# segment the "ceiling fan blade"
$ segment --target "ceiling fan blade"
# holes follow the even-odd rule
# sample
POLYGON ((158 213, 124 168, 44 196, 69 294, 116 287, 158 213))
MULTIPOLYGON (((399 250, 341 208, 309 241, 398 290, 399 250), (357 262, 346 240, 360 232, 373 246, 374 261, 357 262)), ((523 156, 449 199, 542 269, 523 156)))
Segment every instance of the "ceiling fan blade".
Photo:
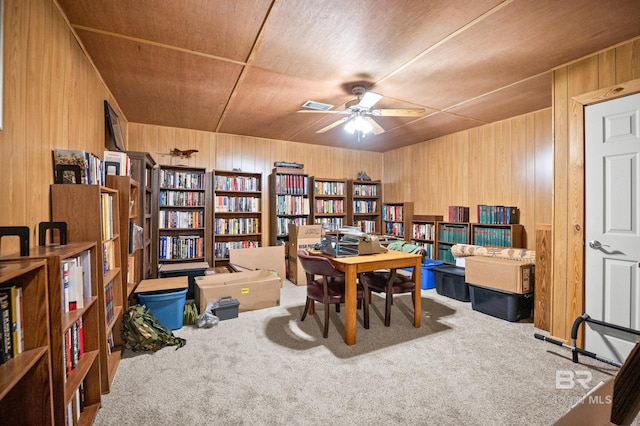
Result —
POLYGON ((330 110, 326 111, 318 110, 299 110, 296 112, 305 113, 313 113, 332 114, 349 114, 350 112, 342 110, 330 110))
POLYGON ((375 116, 386 116, 407 117, 422 117, 425 113, 425 109, 377 109, 370 112, 375 116))
POLYGON ((338 126, 343 123, 349 120, 351 118, 349 117, 344 117, 339 120, 328 125, 323 128, 322 128, 315 132, 318 133, 323 133, 333 128, 338 126))
POLYGON ((376 135, 386 132, 385 131, 372 117, 366 116, 363 118, 366 120, 371 124, 373 133, 376 135))
POLYGON ((369 91, 365 92, 363 96, 358 103, 358 106, 369 109, 370 108, 378 102, 383 96, 379 94, 372 92, 367 92, 369 91))

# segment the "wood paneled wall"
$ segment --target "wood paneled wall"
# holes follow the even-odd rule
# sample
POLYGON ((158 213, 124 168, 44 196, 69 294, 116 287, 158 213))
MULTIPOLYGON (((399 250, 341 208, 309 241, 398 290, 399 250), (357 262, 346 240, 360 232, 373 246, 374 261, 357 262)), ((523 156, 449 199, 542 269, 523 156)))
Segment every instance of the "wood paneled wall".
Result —
MULTIPOLYGON (((553 263, 552 325, 551 334, 568 341, 573 321, 584 312, 584 148, 582 122, 584 101, 576 102, 583 95, 640 78, 640 39, 635 39, 554 70, 553 90, 554 132, 554 172, 553 263)), ((625 90, 620 94, 629 94, 625 90)))
POLYGON ((132 150, 150 152, 158 164, 165 165, 183 164, 195 167, 205 167, 207 171, 240 169, 246 172, 258 172, 263 174, 263 235, 262 244, 268 246, 269 226, 269 207, 268 177, 277 161, 297 162, 305 165, 304 172, 310 175, 326 178, 356 178, 358 170, 364 170, 374 179, 382 179, 382 153, 360 151, 283 141, 158 126, 133 123, 128 124, 128 149, 132 150), (188 159, 180 159, 169 154, 173 148, 184 149, 197 149, 198 152, 188 159))
POLYGON ((550 223, 552 214, 552 143, 551 108, 532 113, 384 153, 384 179, 383 194, 386 202, 413 201, 415 214, 434 214, 448 217, 448 205, 461 205, 470 207, 470 221, 477 222, 477 204, 502 205, 513 205, 519 207, 521 216, 520 223, 524 225, 526 248, 535 249, 535 225, 539 223, 550 223))
MULTIPOLYGON (((3 127, 0 133, 0 200, 0 226, 29 226, 31 230, 31 244, 37 244, 37 223, 50 220, 49 188, 53 181, 52 149, 59 148, 88 150, 102 157, 105 139, 103 103, 105 99, 116 105, 109 92, 82 50, 62 15, 52 0, 4 0, 4 62, 3 127)), ((0 255, 17 251, 16 239, 5 240, 0 248, 0 255)))

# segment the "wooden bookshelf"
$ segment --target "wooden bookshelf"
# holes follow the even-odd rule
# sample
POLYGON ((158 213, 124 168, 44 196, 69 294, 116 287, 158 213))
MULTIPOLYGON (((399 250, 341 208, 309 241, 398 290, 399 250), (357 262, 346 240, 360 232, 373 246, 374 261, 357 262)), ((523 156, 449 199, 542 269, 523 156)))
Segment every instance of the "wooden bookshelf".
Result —
POLYGON ((347 179, 334 179, 314 177, 310 177, 309 184, 310 209, 311 215, 310 220, 311 224, 320 224, 329 233, 334 232, 338 229, 348 224, 347 219, 347 212, 348 208, 347 193, 348 188, 347 179))
POLYGON ((8 287, 15 286, 22 289, 22 308, 23 350, 13 358, 0 366, 0 418, 3 424, 17 424, 52 425, 54 421, 53 410, 53 393, 49 343, 50 339, 47 282, 47 269, 45 260, 22 260, 10 261, 0 261, 0 287, 8 287))
POLYGON ((443 220, 443 216, 437 215, 414 215, 411 221, 411 238, 410 242, 415 245, 421 246, 426 250, 426 259, 435 259, 437 256, 435 245, 436 245, 436 223, 443 220))
POLYGON ((229 262, 229 249, 242 248, 260 247, 262 239, 262 173, 214 170, 212 174, 213 209, 213 265, 222 265, 229 262))
POLYGON ((296 173, 296 169, 289 169, 283 170, 275 168, 269 176, 270 202, 270 236, 269 241, 271 246, 280 245, 286 245, 288 238, 288 224, 303 225, 308 225, 310 216, 310 210, 308 194, 309 177, 302 172, 296 173))
POLYGON ((436 222, 436 251, 437 259, 447 263, 454 263, 455 260, 451 252, 451 247, 456 244, 470 244, 470 224, 467 222, 436 222))
POLYGON ((380 234, 383 232, 381 220, 382 198, 382 186, 380 180, 372 181, 348 180, 348 188, 347 193, 348 199, 347 220, 349 225, 356 226, 360 228, 363 232, 374 234, 380 234))
POLYGON ((137 254, 136 261, 136 273, 137 283, 144 279, 157 278, 157 238, 154 237, 156 233, 157 223, 154 227, 153 221, 154 213, 157 209, 156 203, 157 201, 157 189, 154 184, 157 180, 157 171, 156 162, 148 152, 126 151, 130 159, 131 169, 131 178, 139 184, 138 194, 137 219, 136 224, 143 228, 143 246, 137 254))
POLYGON ((486 224, 472 223, 470 234, 471 244, 483 246, 521 248, 525 248, 524 241, 524 230, 523 225, 517 224, 486 224))
POLYGON ((97 278, 99 313, 101 386, 103 393, 109 393, 120 361, 123 344, 120 335, 123 311, 123 279, 121 267, 119 197, 118 191, 110 188, 92 185, 54 184, 51 188, 52 220, 67 222, 68 241, 91 241, 96 243, 96 257, 99 263, 97 278))
MULTIPOLYGON (((92 424, 95 419, 101 403, 102 384, 101 371, 101 347, 102 335, 101 312, 99 284, 99 260, 96 241, 87 242, 79 241, 61 245, 54 244, 32 247, 26 259, 44 261, 46 265, 45 290, 38 290, 36 299, 39 303, 26 305, 27 294, 23 293, 25 303, 22 308, 37 307, 37 325, 48 325, 47 337, 49 343, 49 352, 53 410, 53 424, 92 424), (89 291, 84 292, 82 307, 68 312, 63 312, 62 303, 64 293, 62 268, 63 262, 77 258, 82 259, 84 267, 88 269, 89 291), (67 336, 80 322, 82 323, 83 347, 84 351, 73 368, 69 367, 65 353, 67 336), (75 408, 78 400, 83 401, 81 410, 75 408)), ((27 391, 31 398, 42 398, 36 387, 27 391)), ((21 416, 41 405, 40 401, 29 405, 29 410, 21 411, 21 416)), ((26 424, 49 424, 45 422, 26 422, 26 424)), ((13 261, 18 262, 25 257, 20 258, 16 256, 13 261)), ((68 186, 90 186, 88 185, 64 185, 68 186)), ((25 331, 25 348, 27 343, 25 331)))
POLYGON ((402 238, 408 242, 411 240, 411 226, 414 210, 414 202, 400 202, 398 203, 384 203, 382 207, 382 231, 384 234, 402 238))
POLYGON ((157 211, 158 237, 158 265, 191 262, 202 262, 210 260, 210 243, 206 243, 210 232, 208 224, 209 214, 207 191, 207 175, 205 169, 185 166, 171 166, 161 165, 159 170, 157 211))

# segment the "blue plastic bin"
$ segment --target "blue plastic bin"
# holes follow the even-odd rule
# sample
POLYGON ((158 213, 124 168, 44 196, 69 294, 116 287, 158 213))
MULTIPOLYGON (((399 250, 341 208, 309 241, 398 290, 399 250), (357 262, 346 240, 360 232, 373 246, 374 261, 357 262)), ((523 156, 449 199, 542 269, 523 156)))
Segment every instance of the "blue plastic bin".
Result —
MULTIPOLYGON (((421 269, 421 289, 424 290, 432 289, 436 287, 435 282, 435 278, 434 274, 432 270, 434 267, 439 266, 443 264, 443 262, 438 260, 426 259, 423 263, 421 269)), ((404 268, 402 269, 408 272, 412 272, 414 268, 404 268)))
POLYGON ((186 300, 187 289, 158 293, 138 293, 139 302, 144 305, 149 309, 162 325, 172 330, 176 330, 182 328, 183 324, 184 307, 186 300))

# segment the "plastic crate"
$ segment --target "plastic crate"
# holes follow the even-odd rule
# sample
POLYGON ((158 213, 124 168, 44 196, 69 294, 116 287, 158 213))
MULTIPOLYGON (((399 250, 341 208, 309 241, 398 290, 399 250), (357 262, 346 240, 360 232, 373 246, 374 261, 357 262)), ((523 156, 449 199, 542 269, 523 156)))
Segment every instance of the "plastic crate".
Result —
POLYGON ((162 325, 172 330, 180 329, 183 325, 184 307, 186 300, 187 289, 157 293, 138 293, 139 302, 147 307, 162 325))
MULTIPOLYGON (((421 272, 421 289, 424 290, 432 289, 436 287, 434 273, 432 269, 443 264, 443 262, 436 260, 427 259, 422 263, 421 272)), ((411 273, 413 272, 413 268, 403 268, 403 270, 411 273)))
POLYGON ((531 317, 533 305, 533 292, 525 294, 513 293, 501 290, 470 284, 469 285, 470 293, 471 297, 472 309, 510 322, 514 322, 531 317))
POLYGON ((471 300, 467 283, 465 281, 465 269, 460 267, 449 265, 439 266, 433 268, 435 279, 436 290, 438 294, 453 298, 460 301, 467 302, 471 300))

